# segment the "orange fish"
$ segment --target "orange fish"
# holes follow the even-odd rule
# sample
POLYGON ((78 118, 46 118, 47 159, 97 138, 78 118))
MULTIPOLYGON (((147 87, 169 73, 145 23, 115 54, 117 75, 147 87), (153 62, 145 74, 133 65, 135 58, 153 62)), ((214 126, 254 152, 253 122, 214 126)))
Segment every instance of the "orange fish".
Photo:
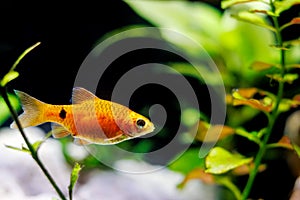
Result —
MULTIPOLYGON (((80 145, 84 145, 92 143, 105 145, 108 144, 115 144, 130 139, 144 135, 153 131, 154 127, 153 123, 145 117, 120 104, 98 98, 92 93, 83 88, 77 87, 73 89, 72 98, 73 104, 69 105, 53 105, 45 103, 21 91, 15 91, 21 102, 23 110, 24 111, 19 117, 22 127, 36 126, 43 123, 52 122, 52 133, 55 138, 60 138, 70 135, 75 138, 74 142, 80 145)), ((12 122, 11 128, 17 128, 16 123, 12 122)))

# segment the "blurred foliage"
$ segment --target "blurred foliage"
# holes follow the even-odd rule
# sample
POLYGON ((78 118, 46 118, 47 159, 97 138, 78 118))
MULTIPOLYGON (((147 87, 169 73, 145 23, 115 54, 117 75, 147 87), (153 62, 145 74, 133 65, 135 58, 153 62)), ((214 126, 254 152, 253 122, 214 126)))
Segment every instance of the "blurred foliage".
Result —
MULTIPOLYGON (((249 69, 250 64, 255 60, 274 61, 278 56, 269 45, 274 43, 274 36, 269 31, 253 25, 249 25, 242 22, 238 22, 233 19, 227 11, 223 13, 219 10, 205 3, 182 1, 160 1, 156 2, 150 1, 125 1, 140 15, 156 26, 164 28, 169 28, 189 37, 202 46, 209 54, 213 58, 222 74, 225 86, 248 86, 259 80, 260 74, 249 69)), ((183 42, 172 37, 172 35, 162 35, 166 40, 180 48, 191 56, 199 57, 200 53, 203 49, 195 49, 195 46, 188 46, 183 42)), ((186 75, 194 75, 186 67, 182 67, 187 71, 186 75)), ((183 75, 186 73, 182 71, 183 75)))
MULTIPOLYGON (((0 96, 0 106, 1 110, 0 115, 0 126, 4 124, 10 117, 11 116, 10 112, 5 103, 5 101, 4 101, 2 96, 0 96)), ((12 105, 15 110, 20 110, 20 106, 19 102, 18 97, 12 94, 8 94, 9 99, 12 105)))
MULTIPOLYGON (((256 173, 266 169, 266 165, 260 164, 266 150, 278 147, 298 151, 298 146, 283 138, 275 143, 268 144, 268 140, 271 134, 275 121, 280 113, 288 111, 299 106, 298 95, 284 97, 284 85, 290 85, 298 80, 297 68, 299 68, 300 58, 299 39, 288 41, 283 41, 281 31, 291 26, 300 24, 300 18, 296 17, 285 24, 279 24, 278 19, 282 12, 287 11, 296 4, 300 4, 299 0, 268 1, 252 0, 224 0, 221 5, 222 9, 218 9, 205 3, 190 1, 133 1, 127 0, 126 3, 142 17, 159 28, 169 28, 191 38, 198 43, 201 44, 216 64, 222 76, 227 94, 226 101, 227 105, 227 113, 226 126, 219 124, 209 124, 207 118, 195 123, 185 123, 189 129, 197 129, 195 146, 210 142, 217 141, 217 146, 211 150, 205 159, 199 158, 199 149, 194 147, 189 149, 180 157, 170 164, 170 169, 181 172, 187 176, 180 185, 181 188, 189 179, 199 179, 206 183, 214 183, 222 185, 232 191, 236 199, 245 199, 249 195, 256 173), (249 149, 249 154, 254 156, 246 157, 234 151, 234 145, 232 140, 226 140, 234 135, 238 135, 256 144, 260 150, 256 153, 249 149), (254 127, 254 131, 248 131, 244 125, 263 112, 268 122, 262 127, 254 127), (251 174, 244 191, 240 191, 241 186, 235 187, 233 177, 239 174, 251 174), (229 151, 223 148, 229 147, 229 151)), ((198 71, 188 63, 176 63, 169 63, 175 69, 183 75, 199 80, 201 84, 214 85, 214 76, 208 70, 204 71, 204 66, 198 66, 208 78, 204 81, 198 71)), ((161 33, 163 38, 192 57, 199 58, 203 49, 188 44, 171 35, 161 33)), ((182 122, 194 121, 194 111, 191 117, 187 114, 183 115, 182 122)), ((199 113, 198 116, 205 116, 205 113, 199 113)))

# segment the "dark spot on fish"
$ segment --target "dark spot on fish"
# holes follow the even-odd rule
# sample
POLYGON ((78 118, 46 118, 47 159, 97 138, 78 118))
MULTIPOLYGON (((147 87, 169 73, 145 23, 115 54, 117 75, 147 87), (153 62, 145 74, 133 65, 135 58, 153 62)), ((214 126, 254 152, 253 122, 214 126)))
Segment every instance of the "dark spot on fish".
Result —
POLYGON ((62 108, 61 112, 60 110, 59 116, 61 119, 65 119, 66 117, 66 111, 62 108))

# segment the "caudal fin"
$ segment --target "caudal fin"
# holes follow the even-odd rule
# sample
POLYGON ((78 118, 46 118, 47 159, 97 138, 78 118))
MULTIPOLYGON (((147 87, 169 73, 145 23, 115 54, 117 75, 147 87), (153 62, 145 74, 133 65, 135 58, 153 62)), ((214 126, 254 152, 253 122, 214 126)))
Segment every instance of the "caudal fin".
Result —
MULTIPOLYGON (((44 108, 46 104, 31 96, 23 92, 15 90, 15 92, 19 98, 24 112, 18 117, 21 124, 23 128, 31 126, 35 126, 40 124, 43 123, 44 109, 44 108)), ((14 122, 9 126, 12 128, 17 128, 17 124, 14 122)))

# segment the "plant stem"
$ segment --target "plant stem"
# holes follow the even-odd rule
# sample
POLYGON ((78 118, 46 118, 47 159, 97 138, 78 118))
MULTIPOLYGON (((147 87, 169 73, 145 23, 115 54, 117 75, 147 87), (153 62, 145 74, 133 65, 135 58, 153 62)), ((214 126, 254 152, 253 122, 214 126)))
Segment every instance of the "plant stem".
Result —
POLYGON ((41 42, 37 42, 37 43, 25 50, 18 58, 14 63, 11 69, 10 70, 10 71, 14 71, 16 67, 19 63, 26 55, 27 54, 36 47, 41 44, 41 42))
POLYGON ((225 177, 221 178, 218 178, 216 179, 219 184, 221 184, 226 187, 232 192, 236 199, 241 199, 241 193, 239 189, 236 185, 232 183, 230 179, 227 177, 223 178, 225 177))
POLYGON ((14 119, 21 134, 28 148, 31 153, 33 159, 34 159, 45 175, 50 182, 53 187, 62 200, 66 200, 66 198, 63 193, 59 188, 54 180, 39 158, 38 153, 31 144, 28 139, 22 127, 17 115, 10 102, 5 87, 0 87, 0 92, 5 102, 9 109, 13 119, 14 119))
MULTIPOLYGON (((278 91, 277 94, 276 99, 276 103, 272 112, 271 115, 268 115, 268 119, 269 121, 268 126, 261 145, 259 150, 255 158, 253 171, 251 171, 246 185, 242 194, 242 200, 246 200, 248 198, 256 176, 258 172, 259 166, 266 151, 268 142, 274 127, 278 114, 278 109, 283 95, 284 87, 284 83, 283 81, 279 81, 278 91)), ((281 47, 283 46, 282 37, 280 31, 280 29, 277 17, 272 17, 276 31, 276 36, 277 44, 280 48, 281 47)), ((285 74, 285 50, 281 48, 280 51, 281 76, 283 78, 285 74)), ((271 8, 275 11, 275 8, 272 1, 270 1, 271 8)))

